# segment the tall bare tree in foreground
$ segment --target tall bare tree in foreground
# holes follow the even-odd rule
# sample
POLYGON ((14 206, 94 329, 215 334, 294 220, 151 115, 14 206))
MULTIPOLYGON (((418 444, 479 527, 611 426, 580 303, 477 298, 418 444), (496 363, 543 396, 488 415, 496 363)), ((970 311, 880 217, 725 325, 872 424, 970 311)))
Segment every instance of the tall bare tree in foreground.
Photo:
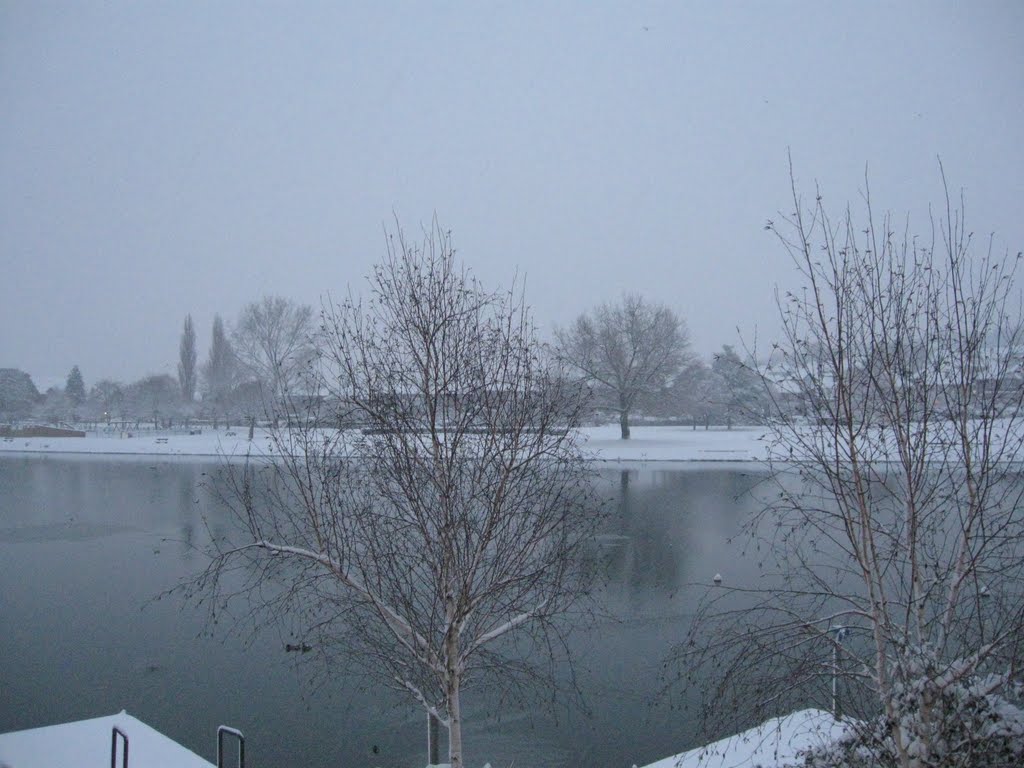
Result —
POLYGON ((197 384, 197 358, 196 337, 193 323, 190 313, 185 319, 179 346, 178 378, 181 389, 183 399, 186 403, 190 403, 194 400, 197 384))
POLYGON ((560 354, 568 364, 579 370, 619 415, 622 440, 630 437, 629 415, 644 395, 652 395, 667 386, 689 358, 689 340, 685 323, 667 306, 646 302, 639 294, 625 294, 618 303, 604 303, 591 312, 580 315, 571 327, 558 332, 557 337, 560 354))
POLYGON ((829 700, 831 677, 837 674, 847 707, 859 702, 865 717, 840 753, 823 758, 837 765, 1008 765, 1024 756, 1024 712, 1004 705, 1020 683, 1024 630, 1024 525, 1021 406, 1024 393, 1020 307, 1013 285, 1017 260, 976 252, 959 207, 947 200, 943 218, 923 240, 898 231, 891 215, 875 216, 868 194, 860 218, 848 207, 838 220, 830 218, 819 191, 808 208, 793 183, 793 213, 767 225, 791 255, 805 285, 778 297, 784 334, 763 374, 776 407, 771 429, 774 483, 765 512, 752 522, 749 554, 763 563, 761 583, 712 588, 678 657, 690 679, 713 670, 718 681, 704 703, 708 716, 721 720, 725 706, 743 707, 747 717, 829 700), (999 708, 1021 722, 1008 729, 999 708))
POLYGON ((305 399, 312 409, 324 405, 304 423, 324 422, 329 414, 364 423, 362 434, 312 427, 274 433, 284 459, 228 474, 227 497, 242 525, 242 540, 219 541, 210 568, 193 584, 215 610, 231 597, 245 596, 272 615, 296 615, 309 642, 322 653, 360 664, 379 681, 409 696, 448 727, 450 764, 463 766, 461 693, 465 686, 491 683, 503 687, 543 671, 564 644, 565 616, 581 595, 580 553, 600 517, 574 431, 581 407, 581 394, 543 354, 520 296, 487 293, 455 260, 449 234, 435 224, 419 246, 406 241, 401 231, 388 239, 387 257, 370 278, 370 296, 364 302, 348 301, 324 310, 319 397, 305 399), (233 577, 239 568, 247 580, 240 587, 233 577))
POLYGON ((291 394, 301 375, 308 371, 312 355, 311 340, 314 329, 314 317, 312 308, 279 296, 265 296, 260 300, 244 306, 232 335, 234 356, 242 367, 266 388, 265 398, 269 407, 291 394))

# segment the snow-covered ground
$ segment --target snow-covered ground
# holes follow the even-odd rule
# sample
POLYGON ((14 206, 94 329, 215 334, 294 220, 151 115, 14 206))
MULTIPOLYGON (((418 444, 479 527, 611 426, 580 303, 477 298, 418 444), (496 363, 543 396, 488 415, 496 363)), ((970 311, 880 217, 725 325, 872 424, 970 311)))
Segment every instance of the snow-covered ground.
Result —
POLYGON ((812 747, 835 741, 844 733, 845 726, 828 712, 816 709, 808 709, 794 712, 784 717, 771 719, 752 729, 707 745, 651 763, 643 768, 768 768, 796 764, 802 752, 812 747))
MULTIPOLYGON (((115 715, 0 734, 0 766, 12 768, 54 768, 66 766, 101 766, 106 764, 111 752, 113 728, 117 727, 128 739, 128 765, 134 768, 214 768, 212 764, 134 717, 123 711, 115 715)), ((122 766, 123 743, 118 737, 116 766, 122 766)), ((225 747, 236 748, 234 740, 226 742, 225 747)), ((234 752, 229 750, 227 754, 233 756, 234 752)))
MULTIPOLYGON (((638 426, 633 428, 631 440, 620 440, 618 425, 583 428, 585 447, 596 462, 660 462, 757 461, 765 458, 764 430, 759 428, 718 429, 707 431, 685 427, 638 426)), ((240 428, 235 430, 205 430, 199 436, 156 432, 128 433, 89 433, 83 438, 0 438, 0 453, 56 453, 120 455, 203 456, 208 457, 273 456, 274 448, 266 430, 257 430, 251 443, 247 437, 247 429, 240 428)))
POLYGON ((598 461, 617 462, 657 462, 760 461, 767 458, 767 444, 765 440, 765 429, 760 427, 737 427, 730 430, 719 428, 708 430, 677 426, 640 426, 631 428, 631 439, 621 440, 618 424, 599 427, 592 427, 581 430, 586 440, 585 447, 598 461))

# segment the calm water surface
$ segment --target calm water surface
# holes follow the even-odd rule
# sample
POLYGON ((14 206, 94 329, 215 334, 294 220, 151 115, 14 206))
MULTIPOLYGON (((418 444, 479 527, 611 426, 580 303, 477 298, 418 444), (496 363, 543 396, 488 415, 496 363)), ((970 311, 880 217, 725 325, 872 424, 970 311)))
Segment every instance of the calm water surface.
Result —
MULTIPOLYGON (((127 711, 212 760, 216 725, 226 722, 245 731, 250 766, 422 766, 425 762, 425 716, 404 701, 370 688, 364 680, 337 668, 318 689, 308 685, 312 666, 298 669, 275 629, 251 638, 218 630, 214 637, 203 636, 204 616, 175 598, 152 599, 204 564, 191 548, 207 542, 206 516, 215 531, 228 523, 203 483, 220 465, 178 460, 35 457, 0 457, 0 732, 127 711)), ((726 540, 736 532, 742 515, 760 505, 750 491, 760 477, 751 467, 696 466, 682 469, 602 470, 600 484, 612 510, 599 545, 610 579, 599 600, 608 615, 575 641, 586 708, 518 709, 496 705, 500 691, 466 692, 464 706, 467 765, 566 766, 627 766, 649 762, 696 743, 695 724, 657 698, 662 658, 683 634, 696 592, 687 584, 709 581, 716 572, 736 581, 753 576, 753 569, 726 540)))

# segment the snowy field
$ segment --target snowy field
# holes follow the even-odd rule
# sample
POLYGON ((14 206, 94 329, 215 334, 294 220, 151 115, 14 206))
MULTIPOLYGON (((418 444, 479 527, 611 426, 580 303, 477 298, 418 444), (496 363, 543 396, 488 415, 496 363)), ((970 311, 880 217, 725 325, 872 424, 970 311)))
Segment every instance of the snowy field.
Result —
MULTIPOLYGON (((705 462, 719 461, 741 462, 760 461, 766 457, 763 428, 738 427, 731 430, 719 429, 707 431, 685 427, 636 426, 632 428, 632 439, 620 440, 618 424, 582 429, 585 448, 595 461, 612 463, 631 462, 705 462)), ((89 433, 83 438, 0 438, 0 453, 34 453, 216 457, 273 456, 275 452, 268 432, 256 429, 253 440, 249 442, 247 429, 205 431, 200 436, 157 432, 129 433, 89 433)))

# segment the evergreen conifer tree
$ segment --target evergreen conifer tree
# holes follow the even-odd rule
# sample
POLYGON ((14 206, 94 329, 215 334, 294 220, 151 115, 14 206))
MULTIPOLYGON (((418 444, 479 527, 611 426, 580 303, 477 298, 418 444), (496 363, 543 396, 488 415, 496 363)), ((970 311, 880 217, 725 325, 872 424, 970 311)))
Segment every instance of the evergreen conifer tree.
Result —
POLYGON ((216 315, 213 322, 212 337, 208 360, 203 366, 204 390, 204 396, 220 404, 225 401, 235 381, 235 363, 234 354, 227 336, 223 321, 220 316, 216 315))
POLYGON ((183 399, 186 403, 191 403, 194 398, 197 382, 197 360, 196 337, 193 322, 190 314, 185 317, 184 325, 179 347, 178 377, 183 399))
POLYGON ((85 400, 86 396, 84 381, 78 365, 74 365, 66 378, 65 395, 74 406, 78 406, 85 400))

